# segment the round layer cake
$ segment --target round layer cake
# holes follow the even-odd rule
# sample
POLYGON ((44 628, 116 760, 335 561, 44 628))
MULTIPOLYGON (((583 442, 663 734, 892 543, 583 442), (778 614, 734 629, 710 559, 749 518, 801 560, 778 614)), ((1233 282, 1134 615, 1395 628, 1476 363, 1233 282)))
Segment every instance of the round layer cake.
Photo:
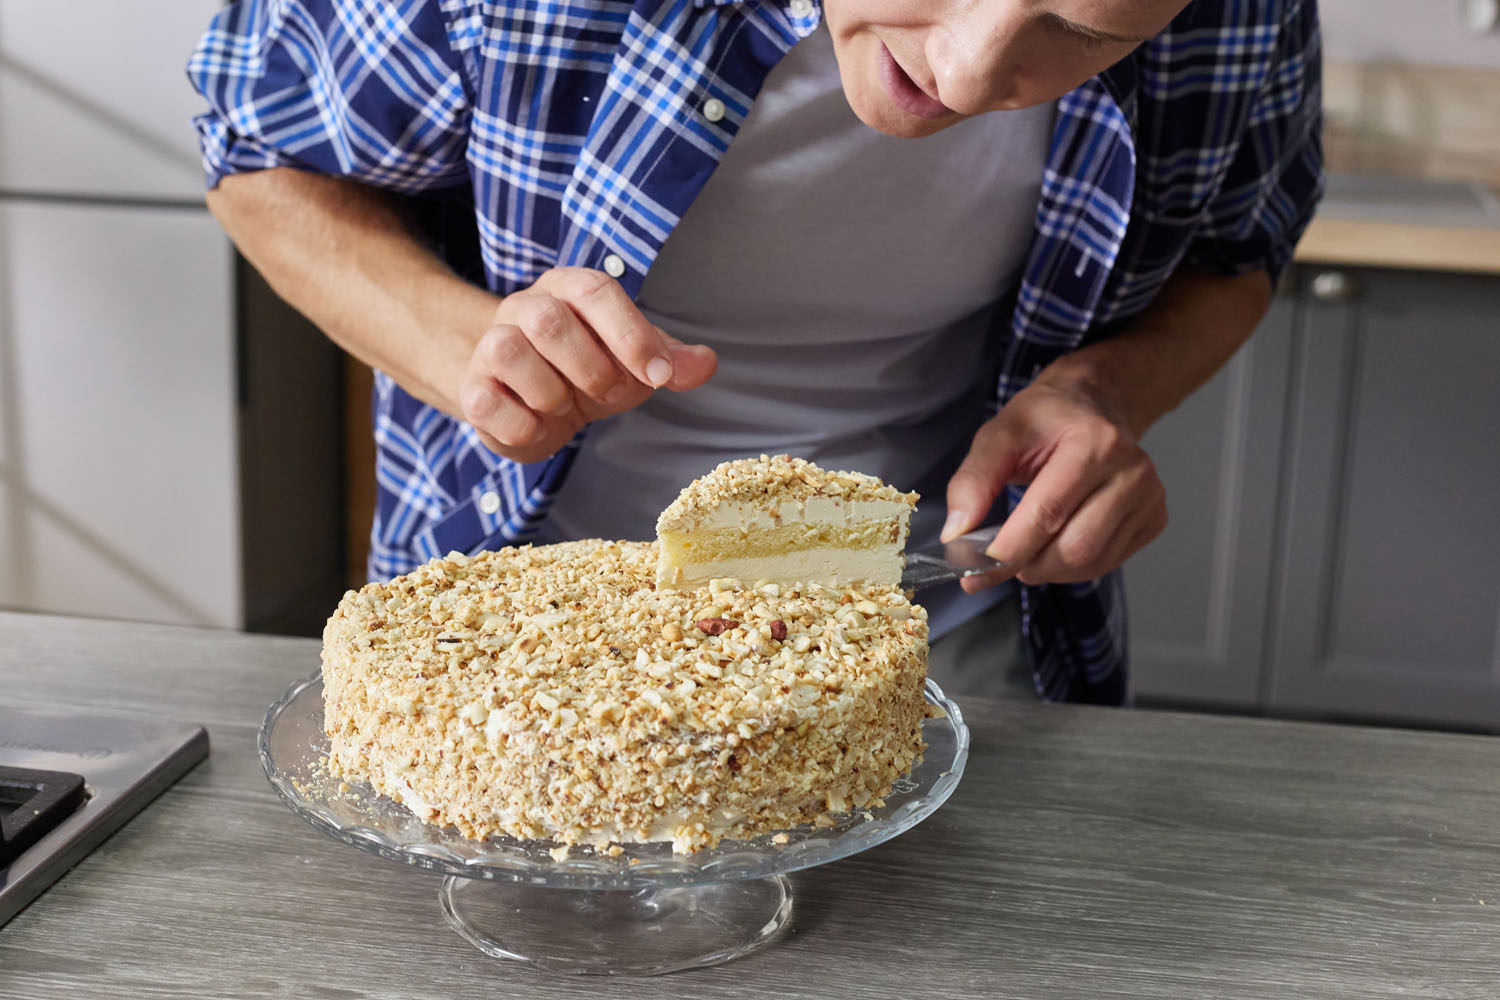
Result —
POLYGON ((920 754, 927 655, 927 614, 893 586, 875 585, 844 589, 721 580, 691 592, 655 588, 656 544, 591 540, 437 559, 410 574, 347 593, 324 633, 325 721, 334 773, 367 782, 425 819, 478 839, 498 834, 595 846, 669 839, 680 853, 786 829, 878 803, 920 754))

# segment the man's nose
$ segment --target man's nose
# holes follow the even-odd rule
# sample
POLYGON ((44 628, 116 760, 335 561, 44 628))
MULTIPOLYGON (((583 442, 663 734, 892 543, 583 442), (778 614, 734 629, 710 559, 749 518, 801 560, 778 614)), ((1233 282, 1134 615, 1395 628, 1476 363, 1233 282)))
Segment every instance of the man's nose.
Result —
POLYGON ((941 101, 950 108, 964 114, 978 114, 992 109, 1012 97, 1014 71, 1008 41, 1011 31, 1004 16, 975 16, 933 30, 927 41, 927 57, 941 101))

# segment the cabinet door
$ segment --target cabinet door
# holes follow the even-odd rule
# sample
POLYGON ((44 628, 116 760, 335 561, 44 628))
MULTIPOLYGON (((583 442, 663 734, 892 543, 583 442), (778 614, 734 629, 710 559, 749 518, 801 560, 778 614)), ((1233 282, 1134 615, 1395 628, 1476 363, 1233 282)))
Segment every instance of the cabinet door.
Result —
POLYGON ((230 250, 214 222, 204 211, 88 208, 0 202, 0 565, 0 605, 30 610, 228 627, 242 625, 230 250))
POLYGON ((1228 707, 1255 707, 1261 698, 1263 649, 1286 394, 1286 368, 1294 304, 1289 297, 1278 297, 1260 328, 1221 372, 1151 430, 1144 441, 1167 491, 1170 523, 1161 536, 1130 560, 1125 569, 1131 641, 1133 690, 1142 701, 1165 700, 1228 707))
MULTIPOLYGON (((1309 295, 1295 328, 1293 397, 1283 544, 1268 704, 1273 710, 1324 713, 1482 728, 1500 727, 1500 361, 1500 281, 1491 278, 1369 270, 1352 276, 1347 297, 1309 295)), ((1324 288, 1341 288, 1334 275, 1324 275, 1324 288)))
POLYGON ((221 0, 0 0, 0 191, 201 199, 202 175, 191 116, 205 104, 185 78, 186 61, 221 0))

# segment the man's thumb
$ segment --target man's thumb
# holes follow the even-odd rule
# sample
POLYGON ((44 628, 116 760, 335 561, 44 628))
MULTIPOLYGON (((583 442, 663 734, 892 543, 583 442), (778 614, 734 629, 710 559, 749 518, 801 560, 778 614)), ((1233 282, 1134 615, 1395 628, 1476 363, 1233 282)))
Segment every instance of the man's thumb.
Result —
POLYGON ((982 431, 974 440, 967 455, 948 483, 946 494, 948 513, 941 534, 941 541, 947 542, 978 527, 1016 469, 1017 459, 1015 449, 1008 446, 1004 435, 982 431))
POLYGON ((688 345, 670 337, 666 337, 672 366, 672 375, 664 387, 676 391, 686 391, 702 385, 715 373, 717 366, 717 355, 712 349, 702 345, 688 345))

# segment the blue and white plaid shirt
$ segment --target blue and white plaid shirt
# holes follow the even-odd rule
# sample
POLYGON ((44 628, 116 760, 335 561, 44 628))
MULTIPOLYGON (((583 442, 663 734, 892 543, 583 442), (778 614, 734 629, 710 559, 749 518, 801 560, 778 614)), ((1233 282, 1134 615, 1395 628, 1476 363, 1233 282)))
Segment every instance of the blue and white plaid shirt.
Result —
MULTIPOLYGON (((725 153, 773 65, 821 19, 821 6, 766 0, 243 0, 219 13, 190 60, 189 75, 211 106, 197 121, 210 186, 229 173, 289 165, 417 196, 472 220, 469 246, 448 249, 478 257, 474 276, 502 295, 526 287, 553 266, 602 268, 610 255, 625 263, 621 285, 634 296, 662 245, 725 153), (723 104, 723 117, 702 113, 711 98, 723 104)), ((1002 405, 1055 358, 1111 331, 1146 307, 1180 263, 1224 273, 1283 269, 1321 191, 1319 39, 1314 0, 1194 0, 1166 31, 1061 100, 997 394, 1002 405)), ((576 442, 543 462, 522 466, 488 452, 470 427, 415 399, 378 373, 374 409, 379 497, 369 566, 372 579, 393 576, 451 550, 471 552, 527 540, 541 523, 576 454, 576 442)), ((1126 628, 1120 575, 1088 583, 1022 588, 1023 616, 1041 694, 1049 699, 1119 703, 1126 693, 1126 628)))

